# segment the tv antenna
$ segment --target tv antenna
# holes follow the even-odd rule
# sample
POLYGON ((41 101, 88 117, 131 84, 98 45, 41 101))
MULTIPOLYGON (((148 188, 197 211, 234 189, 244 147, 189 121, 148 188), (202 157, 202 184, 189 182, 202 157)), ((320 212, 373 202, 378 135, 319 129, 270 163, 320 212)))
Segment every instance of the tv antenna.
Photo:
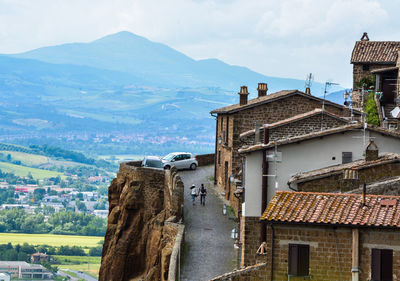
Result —
POLYGON ((330 86, 335 85, 339 85, 338 83, 330 82, 331 81, 326 81, 325 84, 324 93, 324 97, 322 102, 322 106, 321 121, 321 132, 323 129, 323 121, 324 117, 325 103, 326 95, 328 90, 330 86))
POLYGON ((314 78, 314 75, 311 73, 309 73, 306 78, 305 83, 305 88, 311 88, 314 78))

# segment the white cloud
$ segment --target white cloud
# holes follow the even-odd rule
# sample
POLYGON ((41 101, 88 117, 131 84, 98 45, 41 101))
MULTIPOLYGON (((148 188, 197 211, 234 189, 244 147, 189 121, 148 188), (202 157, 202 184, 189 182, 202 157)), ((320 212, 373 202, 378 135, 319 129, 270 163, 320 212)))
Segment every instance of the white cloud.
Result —
POLYGON ((127 30, 168 45, 194 58, 203 58, 216 57, 232 64, 243 65, 268 75, 303 79, 307 72, 314 72, 317 80, 332 79, 346 85, 351 85, 351 67, 349 60, 354 42, 360 38, 363 31, 368 31, 372 40, 400 40, 400 28, 397 15, 400 11, 398 1, 358 0, 270 0, 266 1, 252 0, 198 0, 194 1, 182 0, 143 0, 139 1, 125 0, 34 0, 0 0, 0 53, 18 52, 42 46, 79 41, 90 41, 102 36, 122 30, 127 30))

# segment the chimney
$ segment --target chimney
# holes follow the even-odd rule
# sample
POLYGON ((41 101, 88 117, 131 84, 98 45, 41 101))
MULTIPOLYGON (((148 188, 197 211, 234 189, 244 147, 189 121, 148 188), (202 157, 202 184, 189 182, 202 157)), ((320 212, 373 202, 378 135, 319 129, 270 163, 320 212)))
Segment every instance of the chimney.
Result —
POLYGON ((367 32, 364 32, 362 37, 361 37, 360 41, 369 41, 369 38, 367 32))
POLYGON ((311 91, 309 87, 308 86, 305 90, 305 94, 311 95, 311 91))
POLYGON ((374 161, 378 159, 379 155, 379 151, 377 146, 372 139, 366 148, 365 155, 365 161, 374 161))
POLYGON ((366 183, 363 184, 362 197, 362 206, 366 206, 366 183))
POLYGON ((268 88, 267 83, 258 83, 258 89, 257 87, 258 93, 258 97, 266 96, 267 94, 268 88))
POLYGON ((240 92, 238 93, 240 97, 240 105, 246 105, 248 100, 248 96, 249 94, 247 88, 247 86, 241 86, 240 92))

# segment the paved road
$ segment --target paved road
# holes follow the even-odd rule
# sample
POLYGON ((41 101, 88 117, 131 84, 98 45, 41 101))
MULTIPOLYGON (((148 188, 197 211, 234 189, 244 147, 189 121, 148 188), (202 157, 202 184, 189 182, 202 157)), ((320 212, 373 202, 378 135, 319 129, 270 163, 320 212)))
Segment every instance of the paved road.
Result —
POLYGON ((208 280, 221 274, 231 271, 236 268, 237 255, 237 251, 233 246, 233 241, 230 237, 231 231, 237 224, 227 216, 223 216, 222 211, 223 204, 209 178, 213 175, 214 170, 213 166, 199 167, 196 171, 183 171, 179 173, 184 183, 185 189, 185 203, 184 207, 185 225, 185 244, 183 252, 183 263, 181 271, 181 281, 188 281, 208 280), (197 187, 203 182, 207 187, 208 193, 205 206, 201 206, 199 197, 196 198, 196 205, 192 205, 189 188, 193 182, 197 187))

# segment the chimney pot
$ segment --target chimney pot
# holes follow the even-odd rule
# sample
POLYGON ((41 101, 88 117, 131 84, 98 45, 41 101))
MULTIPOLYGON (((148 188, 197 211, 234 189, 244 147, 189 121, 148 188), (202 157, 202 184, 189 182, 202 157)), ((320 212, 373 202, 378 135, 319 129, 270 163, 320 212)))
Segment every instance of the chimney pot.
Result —
POLYGON ((366 204, 366 183, 363 184, 362 197, 362 205, 365 206, 366 204))
POLYGON ((311 95, 311 91, 309 87, 308 86, 305 90, 305 94, 311 95))
POLYGON ((267 94, 268 88, 267 83, 258 83, 258 89, 257 87, 258 93, 258 97, 266 96, 267 94))
POLYGON ((374 161, 378 159, 379 157, 379 152, 378 147, 374 142, 372 139, 366 148, 365 155, 365 161, 374 161))
POLYGON ((240 91, 238 94, 239 94, 240 98, 240 105, 246 105, 248 100, 248 96, 249 94, 247 88, 247 86, 241 86, 240 91))

